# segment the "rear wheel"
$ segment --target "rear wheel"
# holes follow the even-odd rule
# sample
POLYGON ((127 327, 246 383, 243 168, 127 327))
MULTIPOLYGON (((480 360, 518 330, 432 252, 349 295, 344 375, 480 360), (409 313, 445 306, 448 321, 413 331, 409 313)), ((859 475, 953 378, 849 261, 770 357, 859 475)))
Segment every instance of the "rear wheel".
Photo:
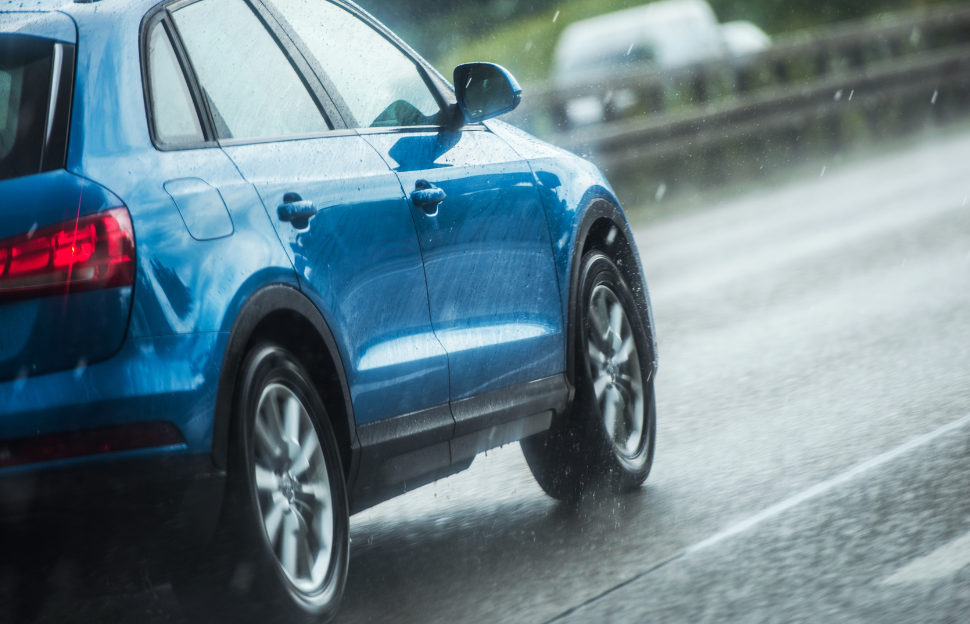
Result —
POLYGON ((178 578, 174 585, 185 610, 202 622, 232 614, 233 621, 252 622, 278 621, 297 622, 324 622, 335 614, 345 586, 348 560, 349 517, 342 466, 334 435, 323 405, 302 366, 289 352, 270 344, 253 350, 242 367, 232 424, 227 496, 216 536, 192 574, 178 578))
POLYGON ((630 290, 615 264, 600 251, 585 254, 581 265, 576 315, 577 324, 575 340, 576 396, 571 414, 550 431, 522 441, 524 454, 540 486, 551 496, 560 500, 575 498, 593 482, 605 480, 614 491, 630 490, 640 486, 648 476, 653 460, 656 413, 652 375, 651 340, 630 290))

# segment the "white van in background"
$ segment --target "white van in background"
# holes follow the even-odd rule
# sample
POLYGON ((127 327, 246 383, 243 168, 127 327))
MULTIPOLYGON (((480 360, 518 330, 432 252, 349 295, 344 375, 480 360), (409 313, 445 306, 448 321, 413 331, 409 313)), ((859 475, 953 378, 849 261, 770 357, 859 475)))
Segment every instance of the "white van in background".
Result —
MULTIPOLYGON (((703 0, 661 0, 648 4, 573 23, 565 29, 555 49, 553 63, 553 75, 556 82, 563 86, 648 65, 666 69, 674 69, 733 56, 743 56, 766 49, 771 44, 768 36, 751 22, 736 22, 720 25, 711 7, 703 0)), ((605 105, 599 97, 586 97, 567 102, 567 116, 572 126, 602 122, 605 105)), ((620 111, 635 104, 635 94, 626 91, 610 94, 612 106, 620 111)))

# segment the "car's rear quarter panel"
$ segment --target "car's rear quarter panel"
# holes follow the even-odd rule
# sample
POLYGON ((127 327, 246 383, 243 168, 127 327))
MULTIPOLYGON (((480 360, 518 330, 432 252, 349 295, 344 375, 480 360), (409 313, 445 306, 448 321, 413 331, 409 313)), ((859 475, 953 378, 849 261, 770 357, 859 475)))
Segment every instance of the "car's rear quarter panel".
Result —
POLYGON ((156 2, 132 4, 116 2, 64 5, 78 25, 77 66, 67 170, 108 189, 130 210, 136 239, 137 273, 132 309, 123 344, 112 359, 77 369, 0 383, 0 430, 2 439, 124 423, 163 420, 175 423, 185 436, 185 446, 162 452, 203 453, 211 452, 213 416, 223 354, 236 314, 249 295, 267 283, 297 284, 293 270, 253 187, 244 181, 221 148, 165 152, 156 149, 150 139, 142 83, 140 33, 142 18, 156 2), (233 221, 234 234, 214 240, 193 240, 173 200, 163 186, 167 180, 198 177, 219 187, 233 221))

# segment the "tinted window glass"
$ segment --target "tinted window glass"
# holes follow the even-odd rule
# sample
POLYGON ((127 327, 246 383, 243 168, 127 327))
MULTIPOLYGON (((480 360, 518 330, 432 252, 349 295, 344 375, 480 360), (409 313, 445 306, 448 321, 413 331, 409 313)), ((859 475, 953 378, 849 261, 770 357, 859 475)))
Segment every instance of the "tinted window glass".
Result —
POLYGON ((33 174, 40 171, 51 82, 51 59, 53 52, 53 42, 38 38, 16 35, 0 35, 0 179, 4 179, 33 174))
POLYGON ((219 138, 255 138, 327 131, 328 124, 298 75, 270 34, 243 0, 203 0, 176 11, 173 18, 207 97, 219 138))
POLYGON ((160 22, 153 28, 149 43, 150 73, 152 102, 156 135, 161 143, 176 143, 203 140, 203 135, 194 105, 182 71, 164 27, 160 22))
POLYGON ((276 6, 328 75, 361 127, 437 125, 441 117, 440 107, 415 64, 396 47, 371 27, 343 9, 323 0, 273 0, 276 6))

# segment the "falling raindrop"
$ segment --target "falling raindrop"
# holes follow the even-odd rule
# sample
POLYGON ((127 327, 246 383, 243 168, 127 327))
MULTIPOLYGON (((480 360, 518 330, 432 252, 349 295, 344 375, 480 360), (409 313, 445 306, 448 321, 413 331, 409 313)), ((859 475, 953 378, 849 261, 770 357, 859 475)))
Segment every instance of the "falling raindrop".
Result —
POLYGON ((848 97, 848 101, 851 101, 854 93, 854 90, 850 90, 850 93, 848 97))
POLYGON ((834 96, 834 100, 837 101, 841 100, 842 94, 842 90, 837 90, 834 96))
POLYGON ((27 235, 27 239, 31 239, 34 234, 37 230, 38 224, 35 222, 28 231, 26 237, 27 235))
POLYGON ((557 10, 553 18, 553 22, 554 24, 557 20, 560 14, 560 12, 561 11, 557 10))
POLYGON ((666 193, 667 187, 665 182, 661 182, 656 192, 655 196, 655 200, 659 202, 662 200, 666 193))
POLYGON ((827 167, 825 166, 823 166, 820 176, 821 177, 823 177, 826 171, 827 167))
POLYGON ((530 51, 533 46, 533 42, 532 41, 528 41, 525 46, 525 50, 526 52, 530 51))
POLYGON ((626 53, 627 57, 628 56, 631 54, 632 50, 634 44, 630 44, 630 45, 626 53))
POLYGON ((938 95, 938 90, 934 90, 934 92, 931 99, 931 105, 935 105, 938 95))

